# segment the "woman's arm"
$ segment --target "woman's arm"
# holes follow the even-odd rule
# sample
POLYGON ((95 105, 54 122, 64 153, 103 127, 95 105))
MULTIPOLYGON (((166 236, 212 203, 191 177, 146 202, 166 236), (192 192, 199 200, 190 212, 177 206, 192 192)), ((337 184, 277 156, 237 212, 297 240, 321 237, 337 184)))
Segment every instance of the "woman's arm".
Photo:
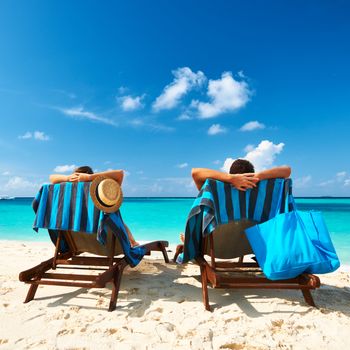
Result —
POLYGON ((92 174, 80 173, 76 173, 69 175, 58 175, 60 174, 51 175, 50 178, 51 183, 55 184, 56 183, 65 182, 69 181, 70 182, 86 182, 93 181, 96 177, 101 176, 105 176, 111 178, 115 180, 121 185, 122 185, 124 174, 123 170, 109 170, 111 171, 100 172, 92 174))
POLYGON ((259 180, 255 173, 237 174, 230 174, 210 169, 202 168, 192 168, 192 176, 195 183, 198 189, 202 187, 206 179, 210 178, 213 179, 229 183, 238 189, 243 191, 249 188, 254 188, 259 180))
POLYGON ((53 184, 57 184, 58 183, 70 181, 69 179, 71 175, 54 174, 51 174, 49 178, 51 183, 53 184))
POLYGON ((290 176, 291 172, 291 167, 287 166, 280 166, 282 167, 277 167, 261 171, 261 172, 256 173, 256 175, 259 179, 260 180, 275 178, 287 178, 290 176))

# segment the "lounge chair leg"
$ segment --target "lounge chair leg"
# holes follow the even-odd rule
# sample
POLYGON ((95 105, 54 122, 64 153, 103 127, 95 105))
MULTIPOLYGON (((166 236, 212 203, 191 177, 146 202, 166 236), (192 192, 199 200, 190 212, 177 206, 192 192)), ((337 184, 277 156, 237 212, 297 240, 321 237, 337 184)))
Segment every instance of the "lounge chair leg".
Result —
POLYGON ((121 282, 121 279, 123 272, 125 266, 118 266, 117 272, 115 274, 113 278, 113 284, 112 293, 111 297, 108 311, 111 312, 115 310, 119 291, 121 282))
POLYGON ((205 308, 207 311, 211 311, 209 303, 208 288, 208 283, 205 266, 201 265, 200 266, 201 275, 202 285, 202 291, 203 301, 205 308))
POLYGON ((28 292, 25 300, 24 303, 27 303, 34 299, 35 294, 37 290, 38 286, 37 284, 31 284, 31 285, 28 292))
POLYGON ((168 254, 167 254, 165 246, 161 243, 160 242, 160 247, 162 252, 165 263, 169 263, 169 261, 168 254))
POLYGON ((316 307, 316 306, 313 299, 312 295, 309 289, 302 289, 302 293, 304 297, 306 303, 310 305, 311 306, 316 307))

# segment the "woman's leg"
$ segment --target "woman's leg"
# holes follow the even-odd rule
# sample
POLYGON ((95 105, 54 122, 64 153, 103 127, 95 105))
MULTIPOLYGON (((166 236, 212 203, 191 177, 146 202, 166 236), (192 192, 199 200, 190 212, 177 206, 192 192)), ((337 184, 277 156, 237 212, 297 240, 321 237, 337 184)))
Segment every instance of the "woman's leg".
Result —
POLYGON ((136 242, 131 232, 126 224, 124 222, 125 229, 126 227, 127 232, 131 247, 138 246, 139 244, 140 243, 136 242))

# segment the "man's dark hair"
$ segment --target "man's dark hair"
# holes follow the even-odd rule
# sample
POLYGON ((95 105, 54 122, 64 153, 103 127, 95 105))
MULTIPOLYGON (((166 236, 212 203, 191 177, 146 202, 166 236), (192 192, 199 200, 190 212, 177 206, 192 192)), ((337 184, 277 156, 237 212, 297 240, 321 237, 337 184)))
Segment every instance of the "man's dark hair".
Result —
POLYGON ((76 173, 81 173, 92 174, 94 173, 91 167, 87 166, 81 166, 77 168, 73 171, 76 173))
POLYGON ((229 173, 232 174, 233 174, 254 173, 255 171, 253 164, 248 161, 249 160, 241 159, 237 159, 231 165, 229 173))

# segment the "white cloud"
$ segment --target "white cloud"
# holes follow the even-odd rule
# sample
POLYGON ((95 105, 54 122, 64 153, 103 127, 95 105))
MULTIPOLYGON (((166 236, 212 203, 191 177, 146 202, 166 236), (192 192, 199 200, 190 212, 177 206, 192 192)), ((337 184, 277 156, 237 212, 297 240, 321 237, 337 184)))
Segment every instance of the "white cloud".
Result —
MULTIPOLYGON (((275 144, 268 140, 263 140, 257 147, 253 148, 250 146, 248 151, 243 158, 249 160, 254 166, 256 171, 260 171, 272 166, 274 162, 277 155, 282 152, 284 147, 284 143, 275 144)), ((224 162, 223 166, 220 170, 228 172, 232 163, 235 159, 231 158, 227 158, 224 162)))
POLYGON ((4 185, 4 189, 7 190, 16 190, 31 189, 35 189, 39 187, 40 186, 36 183, 31 182, 22 177, 16 176, 12 178, 4 185))
POLYGON ((334 183, 335 182, 332 178, 332 180, 327 180, 322 182, 318 184, 318 186, 323 187, 325 187, 329 185, 334 183))
POLYGON ((136 118, 128 121, 129 125, 130 125, 136 128, 140 128, 142 127, 155 132, 171 132, 175 130, 175 128, 165 125, 153 122, 146 118, 142 119, 140 118, 136 118))
POLYGON ((42 141, 46 141, 50 140, 50 137, 43 132, 41 131, 37 131, 31 132, 27 131, 25 134, 18 137, 20 139, 32 139, 42 141))
POLYGON ((216 135, 222 133, 226 133, 227 131, 227 129, 223 127, 219 124, 213 124, 208 130, 208 135, 216 135))
POLYGON ((72 164, 74 165, 59 165, 55 167, 53 171, 55 172, 64 173, 69 172, 73 172, 76 167, 76 165, 72 164))
POLYGON ((172 177, 158 178, 156 181, 160 183, 167 183, 166 189, 167 187, 168 191, 170 189, 173 191, 177 191, 178 194, 179 187, 180 188, 186 190, 186 192, 192 193, 196 193, 197 192, 196 187, 191 177, 187 176, 188 177, 172 177))
POLYGON ((336 175, 336 177, 338 181, 342 181, 346 176, 347 175, 346 171, 340 171, 342 172, 338 172, 336 175))
POLYGON ((347 173, 346 171, 342 171, 335 174, 334 178, 327 180, 324 181, 318 184, 318 186, 323 187, 336 183, 343 183, 344 186, 347 186, 349 181, 349 179, 344 179, 347 177, 347 173))
POLYGON ((33 136, 31 132, 28 131, 24 134, 17 137, 20 139, 29 139, 33 137, 31 136, 33 136))
POLYGON ((254 150, 255 147, 253 146, 255 145, 249 144, 245 146, 244 151, 247 153, 253 150, 254 150))
POLYGON ((257 121, 250 121, 243 125, 240 129, 240 131, 251 131, 260 129, 264 129, 265 127, 265 125, 264 124, 257 121))
POLYGON ((123 86, 120 86, 118 89, 118 93, 121 94, 126 94, 124 93, 128 92, 128 88, 123 86))
POLYGON ((306 175, 308 176, 305 176, 295 179, 293 183, 296 189, 297 188, 303 188, 307 187, 312 180, 312 176, 310 175, 306 175))
POLYGON ((44 141, 48 141, 50 139, 48 135, 47 135, 43 132, 39 131, 35 131, 33 135, 33 138, 37 140, 44 141))
POLYGON ((178 164, 177 167, 181 169, 184 168, 188 167, 188 163, 185 162, 185 163, 178 164))
POLYGON ((223 165, 220 169, 221 170, 228 173, 232 164, 233 163, 235 159, 228 157, 230 158, 226 158, 223 165))
POLYGON ((200 118, 213 118, 223 113, 236 111, 246 105, 250 98, 251 94, 248 85, 245 81, 238 81, 234 79, 231 72, 224 72, 221 77, 221 79, 213 80, 209 80, 207 94, 211 102, 206 102, 192 101, 192 106, 195 106, 198 110, 200 118))
POLYGON ((119 101, 123 110, 126 111, 131 111, 139 109, 144 107, 142 101, 145 96, 146 95, 144 95, 133 97, 130 95, 126 95, 128 96, 123 96, 118 98, 119 101))
POLYGON ((349 178, 344 181, 344 186, 350 186, 350 178, 349 178))
POLYGON ((239 70, 241 71, 238 71, 237 75, 241 78, 243 79, 247 77, 245 75, 243 71, 244 70, 239 70))
POLYGON ((108 125, 117 126, 117 125, 113 120, 99 116, 92 112, 84 110, 85 109, 81 106, 77 106, 79 107, 67 108, 58 108, 58 110, 62 112, 64 114, 70 117, 89 120, 106 124, 108 125))
POLYGON ((11 174, 10 173, 9 171, 5 171, 4 172, 3 171, 1 175, 3 176, 7 176, 11 174))
POLYGON ((180 121, 191 120, 192 118, 190 115, 186 113, 183 113, 176 119, 180 121))
POLYGON ((174 80, 169 84, 165 87, 161 95, 157 97, 153 105, 153 110, 158 111, 166 109, 171 109, 178 105, 182 97, 195 87, 201 86, 206 80, 206 78, 203 72, 199 71, 196 73, 192 71, 189 67, 184 67, 176 69, 172 72, 174 76, 174 80))
POLYGON ((277 155, 282 152, 284 147, 284 143, 275 144, 272 142, 267 140, 263 140, 256 148, 248 152, 244 158, 250 161, 254 166, 257 171, 259 171, 271 167, 277 155))

